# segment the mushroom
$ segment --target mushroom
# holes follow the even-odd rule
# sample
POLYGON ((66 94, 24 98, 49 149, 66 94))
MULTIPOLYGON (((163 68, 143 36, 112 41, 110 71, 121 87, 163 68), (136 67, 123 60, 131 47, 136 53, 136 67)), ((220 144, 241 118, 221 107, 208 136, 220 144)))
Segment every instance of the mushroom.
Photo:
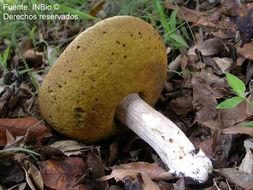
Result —
POLYGON ((124 129, 123 125, 127 126, 150 145, 157 153, 170 170, 170 172, 180 177, 189 177, 200 183, 205 182, 212 171, 212 163, 202 150, 196 151, 195 148, 182 131, 172 122, 152 107, 159 97, 163 87, 167 71, 167 57, 165 47, 161 38, 155 29, 149 24, 138 18, 130 16, 116 16, 99 22, 78 35, 66 49, 59 58, 45 78, 39 92, 39 109, 42 116, 53 129, 66 136, 75 139, 88 143, 93 143, 109 137, 124 129))

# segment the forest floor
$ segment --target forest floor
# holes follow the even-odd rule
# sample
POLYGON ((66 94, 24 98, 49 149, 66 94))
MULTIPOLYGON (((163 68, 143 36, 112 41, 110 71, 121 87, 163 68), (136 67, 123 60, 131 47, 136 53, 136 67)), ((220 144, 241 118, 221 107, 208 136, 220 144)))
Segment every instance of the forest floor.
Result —
POLYGON ((228 190, 253 189, 253 123, 252 83, 253 67, 253 45, 252 41, 253 27, 253 3, 247 1, 225 0, 221 2, 213 0, 203 1, 196 0, 177 1, 139 0, 124 0, 120 1, 106 0, 88 0, 84 2, 73 0, 59 4, 55 1, 45 0, 40 4, 36 1, 23 1, 23 5, 16 1, 0 1, 1 8, 0 43, 0 75, 1 79, 0 96, 0 190, 13 189, 23 190, 28 189, 87 190, 91 189, 100 190, 106 189, 113 190, 123 189, 128 190, 150 189, 173 190, 197 189, 212 190, 228 190), (186 135, 198 150, 202 149, 212 162, 214 169, 208 180, 202 184, 196 184, 186 178, 173 176, 168 170, 155 151, 139 137, 130 131, 125 131, 99 143, 87 144, 63 136, 53 130, 40 114, 38 107, 38 96, 39 88, 50 69, 64 50, 78 34, 101 20, 116 15, 130 15, 138 17, 152 24, 162 38, 167 49, 168 61, 168 68, 166 81, 161 95, 154 108, 173 121, 186 135), (65 19, 51 18, 50 15, 69 15, 65 19), (40 8, 32 7, 31 2, 41 6, 40 8))

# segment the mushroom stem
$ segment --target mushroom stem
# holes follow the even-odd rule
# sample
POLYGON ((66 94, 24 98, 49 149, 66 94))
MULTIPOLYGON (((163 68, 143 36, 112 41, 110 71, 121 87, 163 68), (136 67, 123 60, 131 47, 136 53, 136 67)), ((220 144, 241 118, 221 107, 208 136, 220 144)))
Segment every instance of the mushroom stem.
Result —
POLYGON ((159 112, 154 109, 141 99, 138 94, 130 94, 122 100, 116 110, 116 117, 121 123, 125 125, 133 131, 152 147, 155 150, 162 160, 168 167, 171 173, 179 177, 189 177, 196 181, 200 183, 204 183, 208 179, 209 175, 212 171, 212 164, 209 158, 205 154, 201 149, 196 153, 195 147, 180 129, 170 120, 159 112))

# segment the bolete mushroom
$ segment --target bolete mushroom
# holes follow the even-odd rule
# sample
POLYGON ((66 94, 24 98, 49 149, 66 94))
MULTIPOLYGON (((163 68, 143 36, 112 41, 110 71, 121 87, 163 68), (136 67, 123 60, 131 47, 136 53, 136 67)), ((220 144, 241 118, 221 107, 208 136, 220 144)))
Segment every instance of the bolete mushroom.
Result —
POLYGON ((148 143, 157 153, 170 170, 174 175, 189 177, 201 183, 208 179, 208 175, 212 170, 212 163, 200 149, 197 154, 193 145, 179 128, 167 118, 151 107, 158 99, 162 90, 166 76, 167 66, 167 57, 165 47, 161 38, 155 29, 149 24, 138 18, 130 16, 116 16, 99 22, 78 35, 62 54, 47 75, 40 89, 39 96, 39 109, 41 114, 53 129, 66 136, 85 142, 92 143, 106 138, 114 134, 122 128, 119 122, 128 127, 148 143))

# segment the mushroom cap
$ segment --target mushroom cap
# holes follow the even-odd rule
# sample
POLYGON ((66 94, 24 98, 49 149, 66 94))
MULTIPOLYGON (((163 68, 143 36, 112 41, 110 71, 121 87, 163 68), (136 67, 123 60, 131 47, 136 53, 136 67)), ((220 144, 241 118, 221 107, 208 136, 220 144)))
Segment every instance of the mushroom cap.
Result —
POLYGON ((92 143, 106 138, 116 133, 122 127, 115 121, 114 116, 116 108, 124 97, 132 93, 138 93, 149 105, 154 105, 159 97, 163 87, 167 71, 167 58, 166 49, 161 38, 155 29, 148 23, 138 18, 130 16, 116 16, 101 21, 84 31, 74 39, 58 59, 50 71, 45 78, 39 92, 39 109, 42 116, 54 130, 66 136, 88 143, 92 143))

